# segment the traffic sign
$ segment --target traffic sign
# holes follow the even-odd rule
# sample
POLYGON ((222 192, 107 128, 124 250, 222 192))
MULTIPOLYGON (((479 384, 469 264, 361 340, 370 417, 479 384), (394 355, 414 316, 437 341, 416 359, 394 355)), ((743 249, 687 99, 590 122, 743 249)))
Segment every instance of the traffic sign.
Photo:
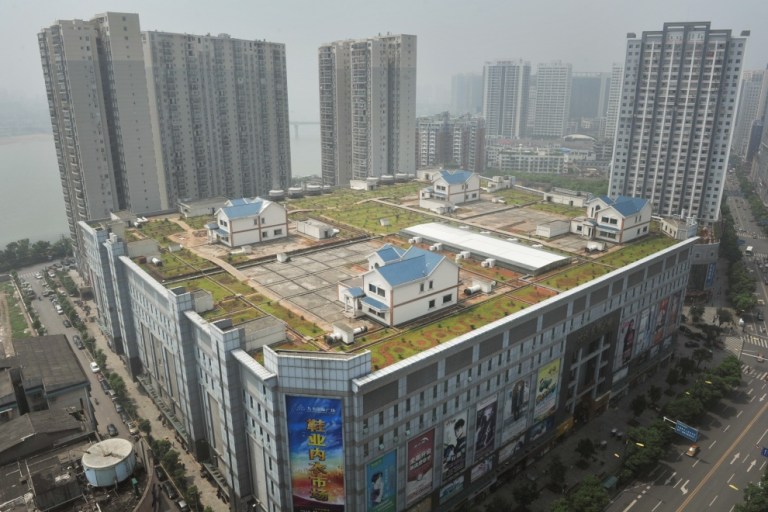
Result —
POLYGON ((698 440, 699 435, 699 431, 695 428, 687 425, 682 422, 677 421, 675 425, 675 432, 680 435, 694 442, 698 440))
POLYGON ((765 457, 768 457, 768 448, 764 447, 762 447, 761 451, 761 455, 765 457))

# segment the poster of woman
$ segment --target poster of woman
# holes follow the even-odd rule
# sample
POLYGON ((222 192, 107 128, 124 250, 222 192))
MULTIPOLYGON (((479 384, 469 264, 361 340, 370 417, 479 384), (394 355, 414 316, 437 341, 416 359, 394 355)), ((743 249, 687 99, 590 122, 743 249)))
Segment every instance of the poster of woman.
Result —
POLYGON ((651 309, 647 308, 640 313, 637 331, 636 334, 632 357, 634 357, 648 349, 650 337, 650 319, 651 309))
POLYGON ((618 335, 616 358, 616 367, 624 366, 628 363, 632 356, 634 346, 636 337, 635 319, 631 319, 622 323, 618 335))
POLYGON ((665 329, 668 310, 669 297, 665 297, 659 304, 654 326, 652 337, 652 343, 654 347, 660 344, 664 336, 665 329))

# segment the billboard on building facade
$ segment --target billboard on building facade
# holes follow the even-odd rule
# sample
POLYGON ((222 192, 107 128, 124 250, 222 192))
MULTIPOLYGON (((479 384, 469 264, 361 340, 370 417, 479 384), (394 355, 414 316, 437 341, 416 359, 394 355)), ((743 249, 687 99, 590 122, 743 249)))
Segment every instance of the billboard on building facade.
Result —
POLYGON ((420 434, 409 441, 407 447, 407 467, 406 490, 406 499, 409 503, 423 496, 431 491, 433 480, 434 454, 434 446, 435 428, 420 434))
POLYGON ((366 473, 368 490, 367 495, 367 508, 368 512, 394 512, 396 509, 397 485, 397 452, 394 450, 368 464, 366 473))
POLYGON ((343 512, 345 508, 342 403, 340 399, 287 395, 286 400, 288 443, 290 458, 293 511, 298 512, 343 512))
POLYGON ((475 449, 474 462, 478 462, 487 454, 493 451, 495 444, 495 437, 498 405, 497 396, 494 395, 483 400, 477 405, 475 431, 475 449))
POLYGON ((470 481, 474 482, 493 469, 493 457, 487 457, 479 463, 472 467, 470 474, 470 481))
POLYGON ((656 346, 660 344, 664 336, 664 335, 668 312, 669 296, 660 301, 653 326, 652 337, 652 345, 656 346))
POLYGON ((539 368, 536 384, 536 390, 534 414, 534 421, 537 422, 549 416, 555 412, 557 401, 557 391, 559 382, 560 360, 556 359, 545 365, 539 368))
POLYGON ((466 436, 467 428, 467 412, 466 410, 449 419, 444 422, 442 461, 442 471, 444 480, 465 468, 466 460, 467 440, 466 436))
POLYGON ((463 490, 464 486, 464 475, 462 474, 453 480, 449 482, 440 489, 439 496, 439 500, 442 504, 453 496, 459 493, 463 490))
POLYGON ((499 461, 500 463, 505 461, 522 451, 525 445, 525 432, 519 434, 517 438, 515 438, 508 444, 499 450, 499 461))
POLYGON ((524 379, 521 379, 515 382, 512 387, 507 389, 503 412, 502 442, 506 442, 525 430, 528 425, 528 408, 530 400, 530 376, 524 379))
POLYGON ((635 345, 633 349, 633 357, 647 350, 650 344, 650 322, 651 308, 647 308, 640 312, 638 326, 635 338, 635 345))
POLYGON ((621 323, 618 334, 616 346, 616 350, 614 368, 617 368, 626 365, 631 359, 636 341, 636 333, 637 331, 634 317, 621 323))
POLYGON ((674 293, 676 294, 671 295, 668 310, 666 332, 668 336, 672 334, 677 329, 680 317, 682 304, 681 297, 681 292, 674 293))

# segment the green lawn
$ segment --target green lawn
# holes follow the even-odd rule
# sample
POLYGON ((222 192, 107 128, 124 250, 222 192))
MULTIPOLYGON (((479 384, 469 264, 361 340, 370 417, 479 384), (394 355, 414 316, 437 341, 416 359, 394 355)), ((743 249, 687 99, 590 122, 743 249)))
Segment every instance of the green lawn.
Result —
POLYGON ((253 294, 254 290, 246 284, 240 282, 230 274, 224 273, 211 276, 193 279, 174 284, 174 286, 183 286, 189 290, 203 289, 212 293, 215 303, 235 294, 240 294, 244 295, 253 294))
POLYGON ((562 215, 572 218, 585 215, 585 208, 578 208, 560 204, 552 203, 539 203, 528 206, 533 209, 550 213, 562 215))
POLYGON ((376 198, 384 198, 394 202, 398 202, 404 197, 417 194, 418 190, 426 185, 423 183, 413 183, 398 184, 391 186, 383 186, 371 191, 362 191, 347 189, 341 189, 335 190, 333 194, 316 196, 310 196, 298 199, 288 199, 286 202, 286 208, 290 211, 310 209, 318 210, 323 210, 331 208, 342 210, 367 199, 376 198))
POLYGON ((161 220, 153 221, 142 225, 138 230, 141 233, 146 237, 154 239, 160 243, 164 237, 174 234, 183 232, 184 230, 181 226, 167 219, 163 219, 161 220))
POLYGON ((181 220, 192 228, 197 230, 204 229, 206 224, 210 222, 215 221, 215 217, 206 215, 191 217, 181 220))
POLYGON ((655 253, 661 250, 672 246, 680 241, 661 235, 653 234, 636 242, 632 242, 618 250, 595 260, 603 264, 611 266, 615 268, 619 268, 655 253))
POLYGON ((22 306, 16 299, 14 295, 14 286, 9 282, 4 284, 1 290, 5 295, 9 311, 9 315, 11 326, 11 334, 13 339, 19 339, 26 338, 31 336, 30 331, 22 310, 22 306))
POLYGON ((512 297, 534 304, 556 295, 556 292, 550 289, 534 285, 527 285, 509 294, 512 297))
POLYGON ((383 234, 396 233, 405 228, 420 223, 433 222, 433 217, 395 207, 373 202, 366 203, 351 206, 343 210, 327 210, 322 214, 339 222, 354 226, 370 233, 383 234), (388 219, 390 225, 382 226, 379 221, 384 218, 388 219))
POLYGON ((515 204, 519 205, 542 201, 543 195, 520 190, 512 188, 514 189, 505 189, 492 193, 496 196, 504 199, 509 204, 515 204))
POLYGON ((586 263, 569 269, 551 276, 545 280, 540 282, 540 284, 563 291, 568 290, 585 283, 605 274, 613 270, 605 266, 594 263, 586 263))

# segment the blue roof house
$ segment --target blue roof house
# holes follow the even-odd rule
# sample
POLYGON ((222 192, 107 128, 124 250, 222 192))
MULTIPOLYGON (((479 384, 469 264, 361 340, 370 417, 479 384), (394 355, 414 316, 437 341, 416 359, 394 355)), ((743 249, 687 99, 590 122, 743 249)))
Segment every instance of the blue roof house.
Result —
POLYGON ((438 213, 445 213, 454 209, 456 205, 479 200, 480 196, 480 177, 475 173, 465 170, 447 170, 443 169, 434 174, 432 184, 420 191, 420 207, 429 209, 438 213))
POLYGON ((571 231, 576 232, 587 238, 617 243, 626 243, 646 235, 649 233, 652 210, 652 206, 648 200, 642 198, 619 195, 613 199, 605 195, 591 197, 585 204, 587 212, 586 218, 579 218, 581 222, 575 219, 571 224, 571 231))
POLYGON ((387 244, 369 256, 369 271, 350 282, 339 282, 339 298, 344 303, 346 315, 352 317, 367 316, 389 326, 399 325, 454 305, 458 301, 459 268, 455 263, 441 254, 414 247, 403 249, 387 244))
POLYGON ((230 200, 215 212, 216 222, 207 225, 209 243, 221 243, 231 248, 260 243, 288 236, 288 223, 287 212, 281 204, 255 197, 230 200))

